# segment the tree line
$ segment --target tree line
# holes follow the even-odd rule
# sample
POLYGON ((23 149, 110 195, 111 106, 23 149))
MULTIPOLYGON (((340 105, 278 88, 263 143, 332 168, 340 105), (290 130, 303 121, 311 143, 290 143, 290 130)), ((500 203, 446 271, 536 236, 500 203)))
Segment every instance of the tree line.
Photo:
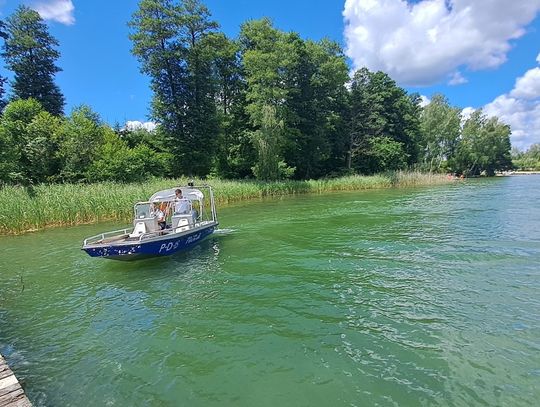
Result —
POLYGON ((516 148, 512 149, 512 158, 515 168, 520 170, 527 171, 540 171, 540 143, 535 143, 529 147, 526 151, 522 152, 517 149, 516 148))
POLYGON ((68 116, 64 115, 65 98, 53 80, 60 69, 55 63, 59 57, 58 44, 37 12, 22 5, 0 25, 0 35, 3 39, 2 57, 7 68, 14 73, 7 101, 4 92, 5 78, 0 78, 0 182, 11 183, 122 181, 137 181, 149 176, 218 176, 224 178, 254 178, 264 180, 317 178, 355 173, 367 174, 409 168, 430 171, 477 175, 511 168, 510 128, 495 117, 487 118, 480 109, 467 118, 442 95, 434 95, 428 105, 422 106, 420 95, 409 94, 386 74, 362 68, 350 75, 345 55, 339 44, 326 39, 315 41, 303 39, 297 33, 278 30, 268 18, 243 22, 238 38, 229 38, 221 31, 204 4, 198 0, 141 0, 129 23, 132 52, 140 63, 141 72, 149 77, 153 95, 149 115, 158 125, 155 131, 108 126, 87 106, 76 107, 68 116))

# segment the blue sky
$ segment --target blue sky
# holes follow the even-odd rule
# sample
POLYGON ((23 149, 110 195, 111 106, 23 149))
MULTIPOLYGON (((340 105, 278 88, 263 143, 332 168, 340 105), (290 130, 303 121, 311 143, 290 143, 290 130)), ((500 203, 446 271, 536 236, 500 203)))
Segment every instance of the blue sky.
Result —
MULTIPOLYGON (((407 3, 403 0, 276 0, 271 1, 239 0, 205 0, 206 4, 227 35, 235 38, 243 21, 269 16, 281 30, 299 32, 302 37, 316 40, 327 37, 340 43, 347 51, 351 69, 366 65, 373 70, 383 70, 409 91, 419 92, 427 99, 436 92, 444 93, 453 105, 463 108, 465 113, 482 106, 488 114, 496 115, 512 126, 512 143, 523 149, 540 140, 540 0, 418 0, 407 3)), ((138 4, 137 0, 108 1, 102 0, 0 0, 0 18, 6 18, 19 4, 25 4, 39 11, 60 43, 61 59, 57 62, 63 70, 56 79, 67 99, 66 113, 79 104, 89 104, 107 123, 124 125, 128 121, 147 122, 151 95, 147 78, 140 74, 137 61, 131 54, 127 23, 138 4)), ((2 66, 0 74, 10 77, 2 66)))

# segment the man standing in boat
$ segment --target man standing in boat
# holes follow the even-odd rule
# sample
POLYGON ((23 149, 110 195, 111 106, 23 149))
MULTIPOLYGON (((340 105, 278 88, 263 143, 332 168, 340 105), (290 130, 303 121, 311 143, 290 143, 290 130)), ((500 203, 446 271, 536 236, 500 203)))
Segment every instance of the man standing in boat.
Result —
POLYGON ((186 214, 190 213, 191 207, 191 202, 183 197, 181 189, 176 189, 175 192, 175 203, 174 210, 175 214, 186 214))

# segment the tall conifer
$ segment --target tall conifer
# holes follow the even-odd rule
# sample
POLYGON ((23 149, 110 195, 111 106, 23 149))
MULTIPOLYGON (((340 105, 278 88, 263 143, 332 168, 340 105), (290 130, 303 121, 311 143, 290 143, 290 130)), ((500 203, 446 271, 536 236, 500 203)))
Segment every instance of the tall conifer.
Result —
POLYGON ((215 101, 217 90, 216 80, 213 70, 213 60, 214 56, 212 36, 218 25, 213 21, 207 8, 199 0, 185 0, 181 2, 170 0, 141 0, 138 9, 129 24, 133 31, 130 36, 133 43, 132 53, 141 61, 141 71, 149 76, 154 94, 152 105, 152 115, 161 125, 165 133, 169 136, 172 152, 176 158, 175 175, 185 174, 192 175, 206 175, 210 173, 218 128, 217 114, 215 101))
MULTIPOLYGON (((2 111, 6 104, 6 100, 5 102, 4 97, 5 91, 4 86, 7 80, 7 79, 1 76, 0 77, 0 116, 2 112, 2 111)), ((5 24, 1 19, 0 21, 0 38, 2 38, 5 40, 8 38, 6 30, 5 24)))
POLYGON ((60 55, 56 48, 60 43, 49 33, 46 25, 38 13, 25 6, 20 6, 6 21, 6 29, 8 37, 5 42, 2 54, 6 63, 6 67, 14 73, 14 79, 11 85, 13 99, 24 99, 33 98, 40 102, 44 109, 54 115, 59 116, 63 114, 64 98, 59 88, 54 81, 55 74, 62 70, 55 64, 60 55))

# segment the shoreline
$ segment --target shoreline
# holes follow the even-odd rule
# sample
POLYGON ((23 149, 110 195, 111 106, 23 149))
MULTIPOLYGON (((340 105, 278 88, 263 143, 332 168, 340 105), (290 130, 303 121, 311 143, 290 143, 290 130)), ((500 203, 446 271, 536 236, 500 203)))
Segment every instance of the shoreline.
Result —
MULTIPOLYGON (((133 206, 136 202, 145 200, 157 190, 184 185, 189 181, 186 177, 178 179, 153 179, 143 183, 131 184, 108 183, 86 184, 62 184, 38 185, 31 188, 8 186, 0 188, 0 235, 18 235, 56 227, 95 224, 104 221, 131 221, 133 206)), ((444 174, 436 174, 413 172, 396 172, 396 173, 362 176, 356 175, 330 179, 295 181, 290 180, 271 182, 236 180, 237 181, 213 179, 206 181, 198 181, 199 184, 207 183, 213 187, 217 205, 222 207, 228 204, 262 198, 311 193, 318 194, 345 191, 416 187, 449 184, 455 182, 444 174)))
POLYGON ((540 175, 540 171, 516 171, 511 174, 508 175, 540 175))

